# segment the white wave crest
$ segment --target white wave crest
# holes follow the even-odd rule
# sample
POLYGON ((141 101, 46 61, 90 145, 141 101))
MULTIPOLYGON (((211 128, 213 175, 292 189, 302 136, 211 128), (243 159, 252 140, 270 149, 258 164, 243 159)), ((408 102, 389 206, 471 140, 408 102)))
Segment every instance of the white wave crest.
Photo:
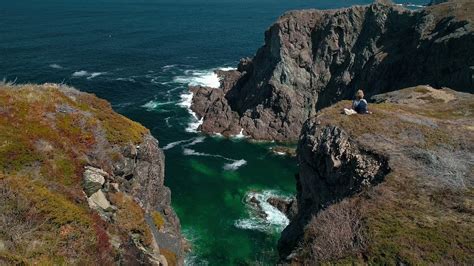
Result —
POLYGON ((83 70, 79 70, 81 71, 77 71, 72 74, 72 77, 87 77, 87 79, 92 79, 98 76, 106 74, 106 72, 91 72, 93 73, 83 70))
POLYGON ((220 79, 216 72, 217 70, 221 70, 226 71, 233 70, 236 68, 226 67, 220 67, 222 68, 217 68, 205 70, 186 70, 182 76, 177 76, 173 79, 174 82, 188 85, 193 86, 201 86, 215 88, 219 88, 221 84, 220 79))
POLYGON ((175 104, 176 102, 171 101, 163 102, 159 102, 151 100, 151 101, 148 102, 141 106, 142 107, 146 108, 149 111, 151 111, 155 109, 160 106, 170 105, 171 104, 175 104))
POLYGON ((182 140, 174 142, 172 142, 166 145, 166 146, 161 149, 166 150, 176 147, 175 146, 181 145, 180 144, 188 142, 194 139, 188 139, 186 140, 182 140))
POLYGON ((198 156, 213 157, 218 157, 218 158, 221 156, 209 154, 195 151, 195 150, 187 148, 184 148, 183 150, 183 154, 186 155, 190 156, 190 155, 194 156, 198 156))
POLYGON ((186 128, 185 131, 191 133, 197 133, 199 128, 203 123, 203 118, 200 119, 196 121, 190 122, 186 128))
POLYGON ((189 70, 185 71, 184 76, 178 76, 174 78, 174 82, 188 85, 193 86, 202 86, 215 88, 219 88, 220 86, 220 80, 218 76, 214 71, 215 70, 203 70, 205 71, 197 70, 189 70))
POLYGON ((134 78, 130 77, 128 78, 118 78, 115 80, 120 81, 135 82, 136 82, 134 78))
POLYGON ((105 72, 95 72, 91 73, 89 77, 86 79, 91 79, 101 75, 105 74, 105 72))
POLYGON ((238 139, 242 139, 246 137, 243 133, 243 128, 241 128, 241 130, 238 135, 233 136, 233 138, 238 139))
POLYGON ((190 121, 185 129, 186 132, 195 133, 199 132, 198 131, 199 126, 203 124, 203 118, 199 119, 196 114, 196 113, 192 111, 190 107, 192 103, 193 93, 188 91, 183 93, 180 95, 181 101, 177 104, 180 106, 187 109, 188 113, 192 116, 190 121))
POLYGON ((87 71, 83 70, 79 71, 77 71, 72 74, 73 77, 81 77, 89 75, 89 73, 87 71))
MULTIPOLYGON (((182 84, 186 85, 197 86, 202 86, 216 88, 220 88, 220 80, 215 70, 222 70, 226 71, 231 70, 236 68, 222 67, 224 68, 218 68, 206 70, 186 70, 182 76, 177 76, 173 78, 173 82, 182 84)), ((187 132, 194 133, 198 132, 198 128, 203 124, 203 118, 198 118, 195 112, 191 110, 192 101, 193 97, 193 93, 189 91, 186 91, 180 95, 181 100, 178 105, 188 110, 192 117, 185 130, 187 132)), ((175 65, 164 66, 164 69, 169 69, 177 66, 175 65)))
POLYGON ((277 191, 271 190, 266 190, 259 192, 249 192, 246 196, 248 203, 251 198, 256 198, 259 202, 260 209, 252 204, 248 204, 249 210, 249 214, 250 218, 240 219, 235 221, 234 225, 238 228, 250 230, 256 230, 269 233, 276 232, 281 232, 289 223, 289 219, 279 210, 266 201, 271 197, 282 197, 277 191), (265 215, 265 218, 258 214, 259 211, 263 211, 265 215))
POLYGON ((57 64, 51 64, 48 66, 54 69, 64 69, 61 65, 57 64))
POLYGON ((231 163, 225 164, 223 167, 224 170, 229 170, 234 171, 247 164, 247 161, 243 159, 239 160, 237 160, 231 163))
POLYGON ((154 101, 150 101, 141 106, 147 109, 149 111, 153 110, 154 109, 158 106, 156 102, 154 101))
POLYGON ((188 144, 187 144, 183 146, 187 147, 193 146, 199 143, 202 143, 205 139, 205 137, 201 137, 203 136, 199 137, 196 138, 192 139, 191 140, 193 141, 188 144))
POLYGON ((193 93, 189 91, 182 93, 180 96, 181 100, 178 104, 179 106, 190 109, 192 103, 193 93))
POLYGON ((170 143, 163 147, 163 150, 167 150, 175 147, 181 144, 187 143, 188 144, 182 146, 185 147, 189 147, 202 142, 204 141, 205 137, 199 137, 195 138, 192 138, 184 140, 182 140, 170 143))

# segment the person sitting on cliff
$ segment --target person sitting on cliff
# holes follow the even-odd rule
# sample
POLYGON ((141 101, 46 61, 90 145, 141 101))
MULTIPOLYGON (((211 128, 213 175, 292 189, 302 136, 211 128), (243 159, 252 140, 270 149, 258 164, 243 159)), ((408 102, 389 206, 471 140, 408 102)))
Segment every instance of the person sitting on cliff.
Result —
POLYGON ((346 115, 359 114, 370 114, 372 113, 368 111, 368 104, 366 100, 364 98, 364 93, 361 89, 356 92, 355 99, 352 103, 352 109, 344 108, 344 112, 346 115))

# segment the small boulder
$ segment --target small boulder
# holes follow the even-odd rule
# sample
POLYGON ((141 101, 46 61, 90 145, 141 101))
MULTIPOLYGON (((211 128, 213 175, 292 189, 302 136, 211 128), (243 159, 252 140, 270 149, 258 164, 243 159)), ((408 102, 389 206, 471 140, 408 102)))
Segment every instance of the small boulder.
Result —
POLYGON ((90 208, 100 211, 106 211, 110 210, 112 205, 110 203, 107 199, 102 191, 103 190, 99 190, 93 194, 89 197, 88 196, 88 201, 90 208))
POLYGON ((90 196, 96 192, 101 189, 105 182, 105 177, 109 176, 106 172, 100 169, 88 166, 86 166, 83 175, 83 186, 85 193, 89 196, 90 196))

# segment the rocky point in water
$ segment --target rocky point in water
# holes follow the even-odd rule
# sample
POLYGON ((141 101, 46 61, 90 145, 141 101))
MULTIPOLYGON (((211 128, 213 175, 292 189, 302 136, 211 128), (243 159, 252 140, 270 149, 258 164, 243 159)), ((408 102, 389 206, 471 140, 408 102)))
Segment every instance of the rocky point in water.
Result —
POLYGON ((22 265, 31 263, 48 265, 65 264, 92 265, 96 264, 107 265, 113 264, 136 265, 183 265, 185 241, 180 232, 180 223, 172 208, 170 191, 164 184, 164 155, 156 140, 146 128, 114 112, 108 102, 66 86, 53 84, 37 85, 17 85, 1 84, 0 92, 0 264, 22 265))
POLYGON ((389 1, 377 1, 373 4, 333 10, 305 10, 288 12, 265 32, 265 45, 259 49, 253 58, 242 59, 237 70, 218 73, 221 78, 221 88, 190 87, 194 95, 191 108, 203 121, 200 129, 208 134, 219 133, 228 136, 242 133, 254 139, 264 140, 297 141, 303 123, 321 109, 343 99, 351 99, 357 89, 363 89, 368 96, 421 84, 429 84, 437 89, 445 86, 458 91, 473 92, 474 38, 473 24, 474 2, 467 0, 451 0, 414 11, 393 4, 389 1))

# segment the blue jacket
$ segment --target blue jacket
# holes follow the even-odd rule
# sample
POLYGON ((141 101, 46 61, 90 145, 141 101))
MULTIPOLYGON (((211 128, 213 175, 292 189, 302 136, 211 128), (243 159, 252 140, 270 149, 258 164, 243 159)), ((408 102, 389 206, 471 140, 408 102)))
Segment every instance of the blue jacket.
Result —
POLYGON ((353 103, 353 108, 356 112, 360 114, 364 114, 368 113, 368 104, 366 100, 364 99, 360 99, 362 100, 354 100, 353 103))

